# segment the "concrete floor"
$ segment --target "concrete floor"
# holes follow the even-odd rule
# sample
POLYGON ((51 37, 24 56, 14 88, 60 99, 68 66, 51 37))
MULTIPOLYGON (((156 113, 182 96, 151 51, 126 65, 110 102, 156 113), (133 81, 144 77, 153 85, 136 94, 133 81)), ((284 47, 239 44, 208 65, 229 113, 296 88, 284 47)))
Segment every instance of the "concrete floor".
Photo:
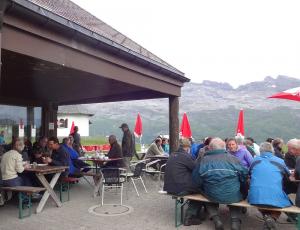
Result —
MULTIPOLYGON (((96 216, 88 212, 89 207, 100 204, 100 197, 92 198, 92 188, 82 179, 79 184, 74 185, 71 190, 71 201, 65 202, 61 208, 56 208, 50 199, 41 214, 34 214, 30 217, 22 220, 18 219, 18 212, 16 203, 10 202, 0 208, 0 230, 17 230, 21 229, 34 230, 52 230, 61 229, 84 230, 98 230, 141 229, 147 230, 170 229, 176 229, 174 226, 174 201, 170 196, 157 194, 158 189, 157 182, 148 177, 144 179, 149 192, 147 195, 139 185, 140 197, 137 197, 131 183, 128 188, 128 200, 126 197, 126 192, 124 192, 124 204, 132 207, 133 211, 129 214, 125 215, 109 217, 96 216)), ((262 229, 262 222, 259 213, 253 208, 248 210, 248 213, 243 216, 242 230, 257 230, 262 229)), ((214 229, 213 223, 206 219, 201 225, 186 227, 182 226, 178 229, 187 229, 192 230, 201 229, 205 230, 214 229)), ((230 229, 230 218, 227 208, 222 206, 221 210, 221 214, 226 229, 230 229)), ((286 216, 282 214, 280 220, 279 229, 291 230, 296 228, 295 226, 286 222, 286 216)), ((118 203, 120 196, 111 191, 106 193, 105 201, 111 203, 118 203)))

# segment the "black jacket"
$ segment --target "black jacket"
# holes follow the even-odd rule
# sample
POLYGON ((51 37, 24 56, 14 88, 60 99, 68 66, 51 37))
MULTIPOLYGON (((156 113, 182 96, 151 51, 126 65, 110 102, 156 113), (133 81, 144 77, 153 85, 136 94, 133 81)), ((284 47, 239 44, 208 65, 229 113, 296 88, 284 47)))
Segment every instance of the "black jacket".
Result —
POLYGON ((123 157, 131 157, 136 153, 135 146, 135 139, 134 135, 129 131, 131 130, 128 130, 124 132, 122 140, 122 151, 123 157))
POLYGON ((291 169, 295 169, 296 165, 296 157, 290 154, 291 153, 286 153, 285 156, 284 160, 286 165, 287 165, 287 167, 291 169))
MULTIPOLYGON (((51 154, 52 163, 51 161, 50 165, 57 166, 69 166, 70 162, 70 157, 68 152, 61 146, 60 145, 59 149, 55 150, 52 151, 52 156, 51 154)), ((68 170, 67 170, 62 174, 64 175, 68 175, 68 170)))
MULTIPOLYGON (((121 147, 118 142, 114 142, 116 143, 111 144, 111 146, 110 150, 107 155, 110 158, 123 158, 123 156, 122 152, 121 147)), ((114 167, 122 167, 124 166, 123 159, 122 160, 109 162, 105 165, 107 166, 114 167)))
POLYGON ((194 193, 198 191, 197 187, 192 180, 192 174, 193 170, 196 166, 196 164, 193 160, 190 154, 183 152, 176 152, 172 154, 171 154, 167 162, 165 170, 164 185, 164 191, 166 191, 171 194, 183 194, 194 193))

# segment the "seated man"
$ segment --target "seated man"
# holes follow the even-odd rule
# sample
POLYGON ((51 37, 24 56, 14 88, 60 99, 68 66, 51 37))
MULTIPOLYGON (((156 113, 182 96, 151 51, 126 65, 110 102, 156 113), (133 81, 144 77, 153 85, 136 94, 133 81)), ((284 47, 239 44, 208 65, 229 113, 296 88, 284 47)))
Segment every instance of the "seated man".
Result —
POLYGON ((62 146, 66 151, 69 155, 69 176, 72 177, 76 177, 81 176, 80 172, 86 172, 90 170, 90 169, 88 164, 79 159, 79 155, 75 149, 73 147, 73 136, 70 135, 70 136, 63 139, 63 143, 62 146))
POLYGON ((40 148, 43 153, 43 155, 47 155, 51 156, 50 155, 49 149, 47 145, 48 145, 48 138, 44 136, 42 137, 40 137, 38 141, 39 142, 36 142, 34 143, 32 149, 33 147, 33 151, 38 148, 39 150, 40 148))
MULTIPOLYGON (((108 139, 111 147, 107 155, 110 158, 123 158, 123 156, 122 152, 121 147, 117 141, 116 136, 114 135, 110 135, 108 139)), ((125 166, 123 159, 121 160, 108 162, 106 165, 106 167, 115 167, 120 168, 125 166)))
MULTIPOLYGON (((260 150, 261 156, 255 158, 249 170, 250 178, 251 176, 250 184, 250 188, 248 198, 249 203, 255 205, 269 206, 282 208, 291 206, 292 204, 287 195, 283 190, 284 179, 288 179, 290 174, 288 169, 283 160, 275 156, 274 155, 274 150, 271 143, 265 142, 260 145, 260 150)), ((264 217, 265 224, 264 225, 264 229, 276 229, 276 220, 280 216, 280 212, 260 210, 264 217)))
MULTIPOLYGON (((240 191, 241 187, 241 183, 246 183, 248 171, 242 166, 237 158, 232 155, 227 153, 225 149, 225 142, 219 138, 213 138, 208 147, 209 151, 206 152, 201 162, 193 171, 193 178, 201 190, 213 203, 207 203, 206 207, 210 218, 214 221, 215 229, 219 230, 224 229, 223 224, 221 221, 218 213, 219 203, 224 204, 228 204, 238 202, 244 198, 240 191)), ((232 206, 229 205, 231 216, 231 230, 241 229, 241 223, 240 216, 241 208, 232 206)))
POLYGON ((31 161, 34 162, 39 163, 37 164, 42 164, 43 162, 43 157, 44 151, 43 153, 43 148, 39 146, 37 146, 33 149, 32 153, 32 156, 31 161))
MULTIPOLYGON (((300 178, 300 139, 292 139, 287 142, 288 149, 288 153, 286 154, 285 155, 285 162, 288 168, 289 167, 291 169, 295 169, 294 172, 294 177, 299 180, 300 178), (287 154, 289 154, 289 156, 287 159, 287 154)), ((296 202, 295 202, 297 207, 300 207, 300 188, 299 183, 295 183, 294 182, 290 183, 287 183, 285 187, 287 193, 296 193, 296 202)))
MULTIPOLYGON (((67 151, 60 145, 58 140, 57 137, 50 137, 48 141, 48 147, 51 151, 52 150, 51 158, 49 157, 47 157, 43 158, 43 162, 54 166, 68 166, 70 165, 69 160, 70 157, 67 151)), ((66 176, 69 174, 69 170, 66 170, 63 174, 62 172, 62 176, 66 176)))
POLYGON ((160 138, 156 138, 154 142, 150 145, 146 153, 145 158, 146 159, 152 156, 160 156, 164 155, 164 152, 161 146, 162 142, 162 139, 160 138))
MULTIPOLYGON (((196 184, 193 183, 192 178, 192 172, 196 165, 189 153, 190 151, 190 142, 187 138, 182 140, 181 148, 175 153, 171 154, 166 164, 164 182, 164 190, 170 194, 177 195, 185 195, 189 194, 198 193, 199 191, 196 184)), ((194 201, 190 201, 189 205, 184 221, 184 225, 188 226, 189 225, 200 224, 201 222, 200 217, 199 219, 198 214, 201 209, 201 203, 194 201)))
POLYGON ((3 186, 13 187, 16 186, 31 186, 31 183, 28 177, 24 174, 18 177, 18 173, 22 173, 25 169, 30 167, 30 165, 26 164, 23 167, 22 157, 21 153, 24 147, 23 142, 19 139, 15 139, 13 143, 12 142, 12 147, 13 149, 7 152, 2 156, 1 165, 1 171, 3 183, 3 186))

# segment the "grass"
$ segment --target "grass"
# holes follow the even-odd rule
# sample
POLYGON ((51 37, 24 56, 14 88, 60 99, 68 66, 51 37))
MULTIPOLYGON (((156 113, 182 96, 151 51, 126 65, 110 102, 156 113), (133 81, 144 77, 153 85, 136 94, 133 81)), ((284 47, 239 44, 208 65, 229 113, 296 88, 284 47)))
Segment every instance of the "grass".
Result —
POLYGON ((97 145, 108 144, 108 139, 105 137, 97 136, 93 136, 91 137, 81 137, 81 144, 84 145, 97 145))

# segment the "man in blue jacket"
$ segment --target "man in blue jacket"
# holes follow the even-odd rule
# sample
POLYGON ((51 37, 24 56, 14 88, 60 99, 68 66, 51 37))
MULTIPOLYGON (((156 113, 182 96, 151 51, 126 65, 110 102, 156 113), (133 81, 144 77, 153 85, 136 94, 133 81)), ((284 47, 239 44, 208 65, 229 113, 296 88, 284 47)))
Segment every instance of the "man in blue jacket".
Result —
MULTIPOLYGON (((224 204, 228 204, 238 202, 242 200, 243 196, 240 191, 241 189, 241 183, 246 183, 248 172, 248 170, 242 166, 237 158, 226 152, 225 148, 226 146, 224 141, 219 138, 213 138, 208 147, 209 151, 206 152, 200 164, 194 169, 193 174, 194 182, 198 184, 199 187, 204 194, 212 203, 207 203, 206 206, 210 219, 212 219, 215 225, 215 229, 220 230, 224 229, 223 224, 221 221, 218 213, 219 203, 224 204)), ((241 207, 234 207, 229 205, 231 216, 231 230, 237 230, 241 229, 241 221, 240 219, 241 207)))
MULTIPOLYGON (((274 156, 274 150, 271 143, 265 142, 260 145, 260 151, 261 155, 254 160, 249 170, 249 173, 251 177, 250 183, 250 187, 249 191, 248 200, 250 204, 261 206, 269 206, 282 208, 291 206, 292 203, 286 193, 285 193, 283 188, 284 180, 288 180, 290 173, 287 167, 284 162, 284 160, 274 156)), ((260 210, 263 215, 265 223, 264 224, 264 229, 277 229, 276 224, 276 219, 280 216, 280 212, 260 210)))

